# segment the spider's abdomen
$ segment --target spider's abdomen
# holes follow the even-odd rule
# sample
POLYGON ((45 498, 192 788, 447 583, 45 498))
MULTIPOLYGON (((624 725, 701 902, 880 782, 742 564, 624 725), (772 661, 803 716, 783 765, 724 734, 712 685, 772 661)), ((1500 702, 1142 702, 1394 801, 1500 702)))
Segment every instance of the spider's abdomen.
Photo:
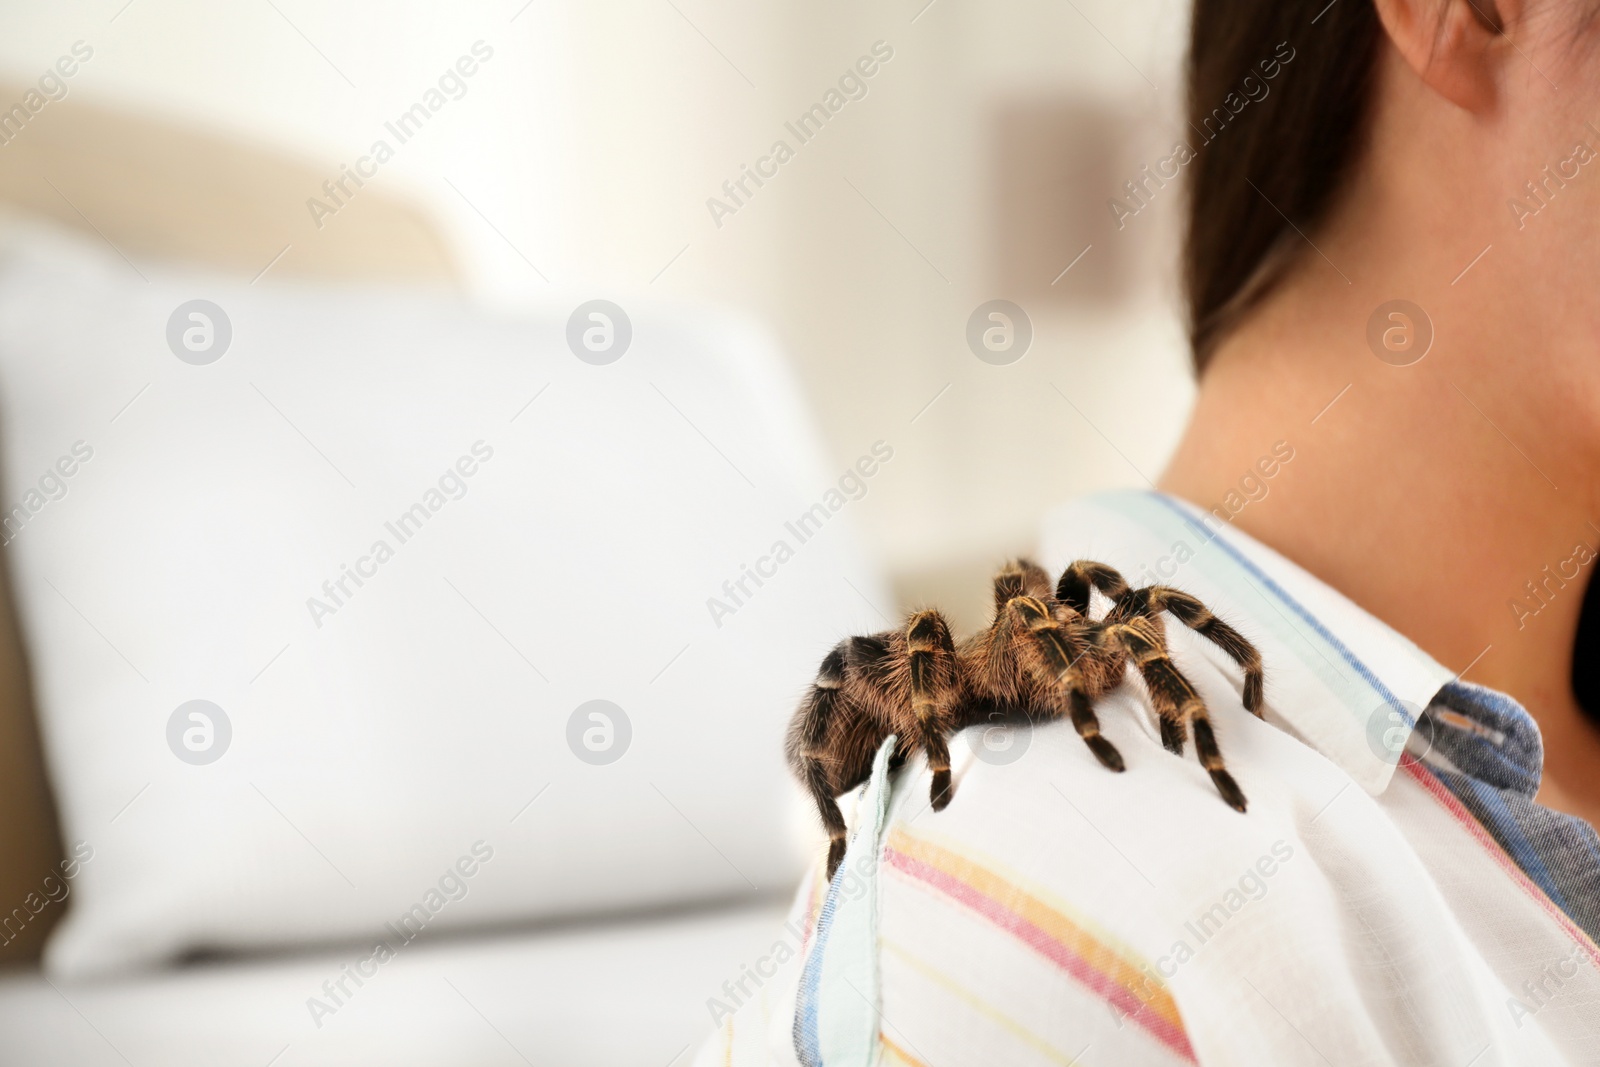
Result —
POLYGON ((1088 644, 1086 652, 1076 664, 1084 688, 1091 697, 1097 697, 1109 692, 1121 684, 1125 677, 1128 660, 1127 654, 1120 645, 1094 643, 1088 644))

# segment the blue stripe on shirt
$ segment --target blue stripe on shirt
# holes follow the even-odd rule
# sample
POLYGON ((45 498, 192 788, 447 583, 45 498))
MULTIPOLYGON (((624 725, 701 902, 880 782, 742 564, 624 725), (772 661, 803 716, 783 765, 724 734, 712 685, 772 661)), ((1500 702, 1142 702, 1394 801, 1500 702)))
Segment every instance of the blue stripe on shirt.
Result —
POLYGON ((823 904, 819 911, 812 949, 804 965, 800 982, 792 1033, 796 1056, 805 1067, 822 1067, 819 1033, 819 992, 824 954, 837 904, 839 889, 845 868, 841 865, 829 887, 823 904))
POLYGON ((1178 515, 1188 524, 1205 532, 1205 543, 1215 543, 1243 570, 1258 581, 1305 622, 1332 649, 1395 711, 1401 715, 1406 726, 1414 726, 1415 722, 1406 707, 1356 655, 1324 626, 1322 622, 1274 580, 1216 532, 1208 530, 1192 515, 1166 495, 1152 490, 1147 495, 1178 515))

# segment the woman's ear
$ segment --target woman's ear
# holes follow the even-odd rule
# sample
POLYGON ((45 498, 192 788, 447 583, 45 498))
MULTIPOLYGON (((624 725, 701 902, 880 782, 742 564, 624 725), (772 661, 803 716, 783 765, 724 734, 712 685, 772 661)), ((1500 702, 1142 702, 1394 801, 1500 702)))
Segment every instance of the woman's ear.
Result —
POLYGON ((1526 6, 1524 0, 1374 0, 1380 19, 1391 43, 1424 84, 1459 107, 1470 112, 1484 112, 1493 108, 1507 53, 1515 49, 1507 33, 1520 25, 1526 6))

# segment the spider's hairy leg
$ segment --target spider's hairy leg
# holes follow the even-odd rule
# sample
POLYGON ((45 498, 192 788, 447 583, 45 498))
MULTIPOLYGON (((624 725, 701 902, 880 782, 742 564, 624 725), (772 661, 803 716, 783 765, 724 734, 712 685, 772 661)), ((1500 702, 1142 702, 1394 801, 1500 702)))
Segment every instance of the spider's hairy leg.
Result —
POLYGON ((910 616, 906 632, 906 642, 913 709, 919 734, 917 739, 926 755, 932 776, 930 799, 934 811, 944 810, 951 798, 950 756, 941 714, 941 706, 947 706, 953 694, 956 678, 955 646, 947 622, 938 611, 923 611, 910 616))
POLYGON ((1125 763, 1115 746, 1101 734, 1100 724, 1080 674, 1066 633, 1043 602, 1030 596, 1013 599, 1006 608, 1014 614, 1017 624, 1013 629, 1019 639, 1030 642, 1035 650, 1042 671, 1051 687, 1065 687, 1071 721, 1086 745, 1102 764, 1113 771, 1124 771, 1125 763))
POLYGON ((1116 603, 1129 591, 1129 587, 1119 572, 1106 564, 1088 560, 1078 560, 1069 565, 1063 572, 1056 587, 1055 598, 1065 603, 1084 616, 1089 615, 1091 587, 1097 588, 1109 599, 1116 603))
POLYGON ((1163 747, 1175 755, 1182 756, 1186 739, 1186 725, 1181 719, 1173 719, 1163 715, 1158 715, 1158 719, 1163 747))
POLYGON ((834 794, 835 776, 830 774, 830 765, 836 761, 827 746, 836 719, 845 706, 844 693, 846 642, 841 642, 824 658, 817 676, 791 723, 786 748, 791 769, 811 794, 829 838, 827 874, 830 881, 843 858, 847 841, 845 823, 834 794))
POLYGON ((1243 703, 1250 712, 1260 718, 1263 695, 1263 669, 1261 657, 1255 647, 1235 629, 1212 613, 1200 600, 1187 593, 1165 586, 1152 586, 1138 591, 1136 595, 1141 601, 1147 599, 1149 612, 1153 614, 1166 610, 1192 630, 1214 643, 1239 665, 1245 676, 1243 703))
POLYGON ((1017 559, 1007 563, 997 572, 993 580, 994 604, 996 619, 1000 616, 1008 602, 1018 597, 1029 596, 1042 600, 1049 596, 1051 588, 1048 573, 1041 567, 1027 559, 1017 559))
POLYGON ((1149 618, 1142 616, 1108 627, 1107 636, 1122 643, 1134 665, 1144 679, 1157 712, 1164 724, 1170 719, 1174 725, 1170 730, 1163 724, 1162 735, 1164 744, 1171 740, 1180 745, 1184 723, 1191 724, 1198 756, 1225 802, 1238 811, 1246 812, 1247 800, 1224 764, 1204 702, 1192 685, 1171 660, 1157 625, 1149 618))

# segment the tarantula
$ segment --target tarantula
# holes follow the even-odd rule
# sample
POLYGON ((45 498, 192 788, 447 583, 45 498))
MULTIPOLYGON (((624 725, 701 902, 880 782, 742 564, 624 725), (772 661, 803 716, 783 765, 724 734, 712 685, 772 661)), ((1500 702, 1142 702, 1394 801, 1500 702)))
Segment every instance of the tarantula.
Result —
POLYGON ((898 735, 894 766, 920 748, 932 770, 931 805, 941 811, 953 795, 947 737, 971 725, 1001 720, 1028 721, 1068 717, 1092 753, 1112 772, 1125 770, 1121 753, 1102 735, 1092 701, 1120 685, 1130 662, 1142 675, 1158 717, 1163 747, 1182 756, 1187 724, 1192 724, 1197 755, 1226 803, 1244 813, 1247 799, 1225 767, 1202 699, 1169 657, 1161 614, 1166 612, 1225 651, 1244 671, 1243 704, 1260 718, 1264 677, 1259 654, 1251 643, 1192 596, 1165 585, 1131 589, 1116 569, 1084 559, 1069 565, 1052 591, 1047 572, 1027 560, 1006 564, 994 578, 994 619, 989 628, 957 644, 938 610, 912 613, 904 629, 847 638, 823 659, 817 678, 791 721, 786 747, 790 767, 814 797, 830 839, 827 874, 831 880, 845 853, 846 826, 835 798, 867 780, 875 752, 890 734, 898 735), (1102 619, 1090 618, 1091 586, 1113 603, 1102 619))

